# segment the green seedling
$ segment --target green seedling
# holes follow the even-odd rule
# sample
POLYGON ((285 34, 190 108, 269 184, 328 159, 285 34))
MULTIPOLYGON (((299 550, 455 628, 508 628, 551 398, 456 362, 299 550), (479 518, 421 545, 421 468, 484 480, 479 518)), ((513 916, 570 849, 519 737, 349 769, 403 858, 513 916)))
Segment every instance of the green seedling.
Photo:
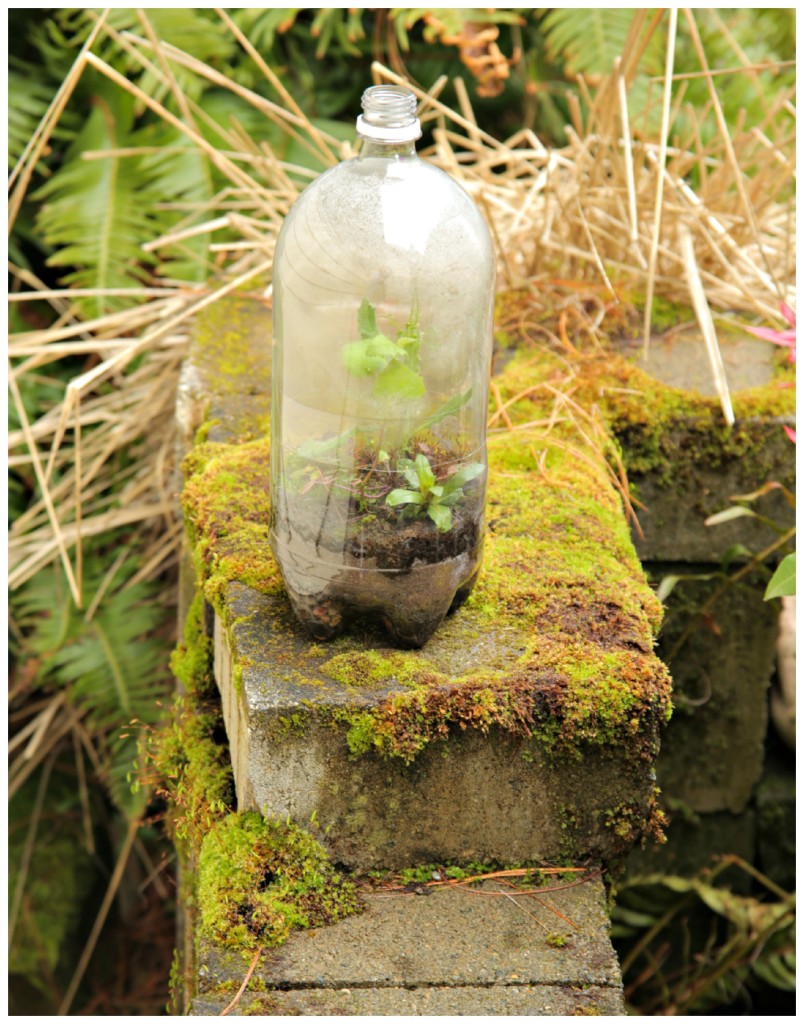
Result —
POLYGON ((352 376, 374 378, 374 394, 378 397, 413 399, 423 396, 427 390, 419 367, 419 351, 421 336, 416 309, 412 312, 411 317, 402 329, 397 332, 396 341, 392 340, 378 329, 375 309, 368 300, 364 299, 358 311, 358 323, 361 339, 342 346, 341 357, 345 367, 352 376))
POLYGON ((452 509, 464 496, 464 486, 483 472, 483 466, 479 463, 472 463, 462 467, 439 483, 426 456, 420 453, 415 460, 401 459, 397 466, 397 471, 410 485, 410 489, 396 488, 387 495, 386 502, 390 507, 402 507, 404 515, 415 517, 425 515, 429 517, 440 532, 446 532, 452 528, 452 509))

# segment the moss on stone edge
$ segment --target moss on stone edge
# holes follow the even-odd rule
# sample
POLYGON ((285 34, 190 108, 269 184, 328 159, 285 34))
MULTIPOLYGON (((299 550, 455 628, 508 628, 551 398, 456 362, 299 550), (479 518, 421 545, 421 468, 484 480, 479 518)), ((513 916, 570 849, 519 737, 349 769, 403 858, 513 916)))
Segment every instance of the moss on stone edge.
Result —
POLYGON ((293 929, 325 926, 358 911, 360 907, 355 885, 335 871, 322 847, 306 832, 297 826, 266 820, 256 812, 227 815, 205 834, 201 848, 198 873, 198 896, 201 934, 223 947, 245 950, 282 944, 293 929))
MULTIPOLYGON (((669 716, 669 677, 651 651, 661 618, 661 606, 648 586, 633 548, 620 499, 611 483, 602 451, 588 444, 572 425, 558 424, 534 445, 511 431, 489 439, 488 533, 481 577, 460 616, 456 643, 465 648, 476 644, 486 630, 513 630, 529 640, 511 675, 479 665, 456 680, 436 670, 424 652, 334 651, 329 661, 310 654, 312 671, 347 686, 369 688, 395 682, 404 690, 367 710, 340 711, 331 717, 346 725, 350 750, 356 756, 371 750, 410 761, 430 742, 448 737, 450 729, 499 727, 520 736, 537 736, 549 751, 577 756, 585 743, 623 744, 623 754, 648 759, 655 754, 659 724, 669 716)), ((199 446, 186 458, 183 502, 205 594, 229 628, 224 599, 229 583, 237 580, 268 596, 284 597, 281 578, 269 548, 269 441, 259 440, 241 444, 199 446)), ((558 363, 547 356, 528 366, 528 386, 549 383, 558 363)), ((518 359, 497 380, 503 394, 517 393, 521 370, 518 359)), ((510 409, 514 419, 534 418, 535 395, 510 409)), ((545 387, 535 414, 547 414, 555 396, 545 387)))
POLYGON ((270 504, 269 499, 270 458, 268 440, 259 440, 239 445, 205 444, 197 447, 186 457, 183 466, 185 485, 182 498, 196 565, 200 571, 200 582, 205 597, 218 613, 222 613, 226 586, 230 581, 238 581, 262 593, 282 593, 281 577, 269 547, 270 504))
MULTIPOLYGON (((574 354, 572 362, 572 399, 585 409, 596 407, 631 477, 652 473, 658 482, 668 486, 674 481, 684 481, 696 466, 718 467, 732 460, 742 460, 747 476, 765 480, 768 468, 762 460, 769 438, 780 432, 779 418, 794 416, 796 404, 791 367, 781 367, 776 378, 766 385, 733 393, 732 400, 736 421, 733 428, 726 425, 718 399, 679 389, 660 382, 616 352, 598 352, 574 354)), ((520 351, 506 369, 510 389, 504 397, 511 397, 532 384, 532 354, 520 351)), ((520 414, 528 415, 527 404, 544 405, 542 395, 525 398, 519 405, 520 414)), ((557 373, 562 363, 552 356, 557 373)))
POLYGON ((154 737, 149 754, 169 804, 168 820, 169 828, 177 847, 188 839, 191 849, 197 846, 204 834, 234 803, 234 786, 228 748, 216 738, 223 734, 222 714, 212 674, 212 642, 203 629, 203 595, 197 593, 188 611, 183 638, 171 656, 171 670, 185 692, 176 695, 172 712, 162 730, 154 737))

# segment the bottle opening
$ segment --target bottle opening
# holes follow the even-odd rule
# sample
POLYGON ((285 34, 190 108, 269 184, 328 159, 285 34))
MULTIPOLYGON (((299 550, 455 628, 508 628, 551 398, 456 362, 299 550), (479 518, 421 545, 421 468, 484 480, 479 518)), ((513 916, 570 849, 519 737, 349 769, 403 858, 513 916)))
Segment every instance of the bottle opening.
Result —
POLYGON ((416 98, 413 92, 403 86, 380 85, 367 88, 363 94, 361 102, 363 113, 357 120, 357 132, 361 137, 372 140, 393 143, 412 142, 421 136, 420 122, 416 116, 416 98))

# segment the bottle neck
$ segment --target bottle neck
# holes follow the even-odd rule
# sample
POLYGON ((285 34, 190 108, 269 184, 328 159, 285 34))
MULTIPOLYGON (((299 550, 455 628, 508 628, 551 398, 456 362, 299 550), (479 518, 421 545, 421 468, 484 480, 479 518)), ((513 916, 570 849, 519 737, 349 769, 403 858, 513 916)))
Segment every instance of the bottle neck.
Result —
POLYGON ((360 136, 360 147, 357 158, 361 160, 373 158, 394 159, 416 157, 415 141, 397 142, 381 142, 360 136))

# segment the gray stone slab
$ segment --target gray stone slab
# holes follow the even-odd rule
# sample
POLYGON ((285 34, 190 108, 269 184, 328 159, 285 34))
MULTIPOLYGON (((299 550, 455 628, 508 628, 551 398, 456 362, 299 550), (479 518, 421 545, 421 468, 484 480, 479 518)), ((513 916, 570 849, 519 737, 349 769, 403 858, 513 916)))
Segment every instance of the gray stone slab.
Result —
MULTIPOLYGON (((673 387, 712 397, 717 395, 715 380, 703 337, 696 328, 684 332, 652 337, 647 353, 642 352, 641 341, 635 344, 633 359, 635 364, 660 381, 673 387)), ((774 355, 778 351, 775 345, 747 334, 721 334, 717 340, 730 392, 764 386, 772 380, 774 373, 774 355)))
MULTIPOLYGON (((347 743, 347 726, 336 723, 338 711, 353 714, 405 689, 392 676, 371 688, 340 685, 326 673, 326 662, 341 651, 359 650, 365 639, 352 637, 312 646, 292 617, 287 602, 260 595, 240 584, 230 585, 226 604, 233 623, 228 631, 216 619, 215 668, 232 755, 239 808, 293 821, 313 831, 335 859, 354 869, 396 868, 427 861, 555 861, 568 857, 613 858, 632 844, 618 832, 618 811, 630 808, 638 831, 651 805, 654 785, 650 764, 629 759, 620 745, 585 747, 582 756, 552 758, 538 738, 519 738, 503 730, 453 729, 446 740, 428 745, 411 764, 368 751, 354 758, 347 743), (238 683, 233 682, 233 662, 239 666, 238 683)), ((512 672, 526 638, 512 630, 479 634, 474 648, 457 650, 452 642, 457 623, 449 618, 425 649, 430 663, 454 682, 472 663, 512 672)))
MULTIPOLYGON (((560 880, 541 890, 538 898, 518 893, 499 881, 487 881, 477 888, 439 888, 428 894, 369 895, 364 913, 327 928, 294 934, 282 948, 264 954, 246 994, 266 1014, 426 1015, 457 1014, 526 1015, 573 1014, 581 1012, 624 1013, 619 967, 609 939, 604 887, 598 877, 570 887, 560 880)), ((199 955, 199 993, 193 1005, 193 1015, 215 1015, 231 1000, 230 982, 240 981, 245 971, 244 961, 203 944, 199 955)))
MULTIPOLYGON (((726 588, 703 617, 699 613, 717 588, 723 588, 723 579, 684 579, 669 596, 667 616, 659 643, 659 654, 667 661, 674 681, 674 714, 664 733, 656 768, 659 785, 665 796, 699 813, 726 811, 736 814, 745 809, 762 774, 768 716, 768 689, 774 669, 779 603, 764 601, 764 579, 754 576, 726 588)), ((687 567, 674 564, 662 567, 662 575, 689 571, 687 567)))
MULTIPOLYGON (((574 1016, 582 1015, 621 1016, 625 1014, 621 994, 614 989, 597 986, 512 985, 488 987, 445 987, 320 990, 311 989, 245 996, 229 1015, 326 1016, 574 1016)), ((220 1015, 229 1000, 201 997, 193 1001, 191 1016, 220 1015)))
MULTIPOLYGON (((714 418, 702 407, 700 414, 680 413, 662 439, 667 452, 674 453, 672 466, 655 473, 641 473, 627 465, 629 480, 645 509, 638 513, 643 536, 634 535, 635 548, 642 561, 677 561, 719 563, 728 549, 741 544, 751 551, 760 551, 775 539, 774 529, 760 519, 744 517, 710 527, 704 523, 709 516, 730 506, 732 496, 751 493, 773 479, 794 486, 795 450, 783 430, 783 425, 795 426, 794 416, 739 415, 731 432, 730 445, 716 439, 714 428, 722 428, 725 421, 718 410, 714 418)), ((689 394, 711 399, 716 393, 713 375, 702 337, 694 330, 653 339, 646 358, 639 342, 623 343, 625 353, 635 365, 660 382, 689 394)), ((733 396, 769 385, 773 378, 775 345, 747 335, 721 334, 719 343, 729 389, 733 396)), ((769 492, 750 506, 765 518, 787 528, 795 524, 795 512, 779 491, 769 492)), ((624 428, 625 457, 628 462, 628 428, 614 424, 615 432, 624 428)))

